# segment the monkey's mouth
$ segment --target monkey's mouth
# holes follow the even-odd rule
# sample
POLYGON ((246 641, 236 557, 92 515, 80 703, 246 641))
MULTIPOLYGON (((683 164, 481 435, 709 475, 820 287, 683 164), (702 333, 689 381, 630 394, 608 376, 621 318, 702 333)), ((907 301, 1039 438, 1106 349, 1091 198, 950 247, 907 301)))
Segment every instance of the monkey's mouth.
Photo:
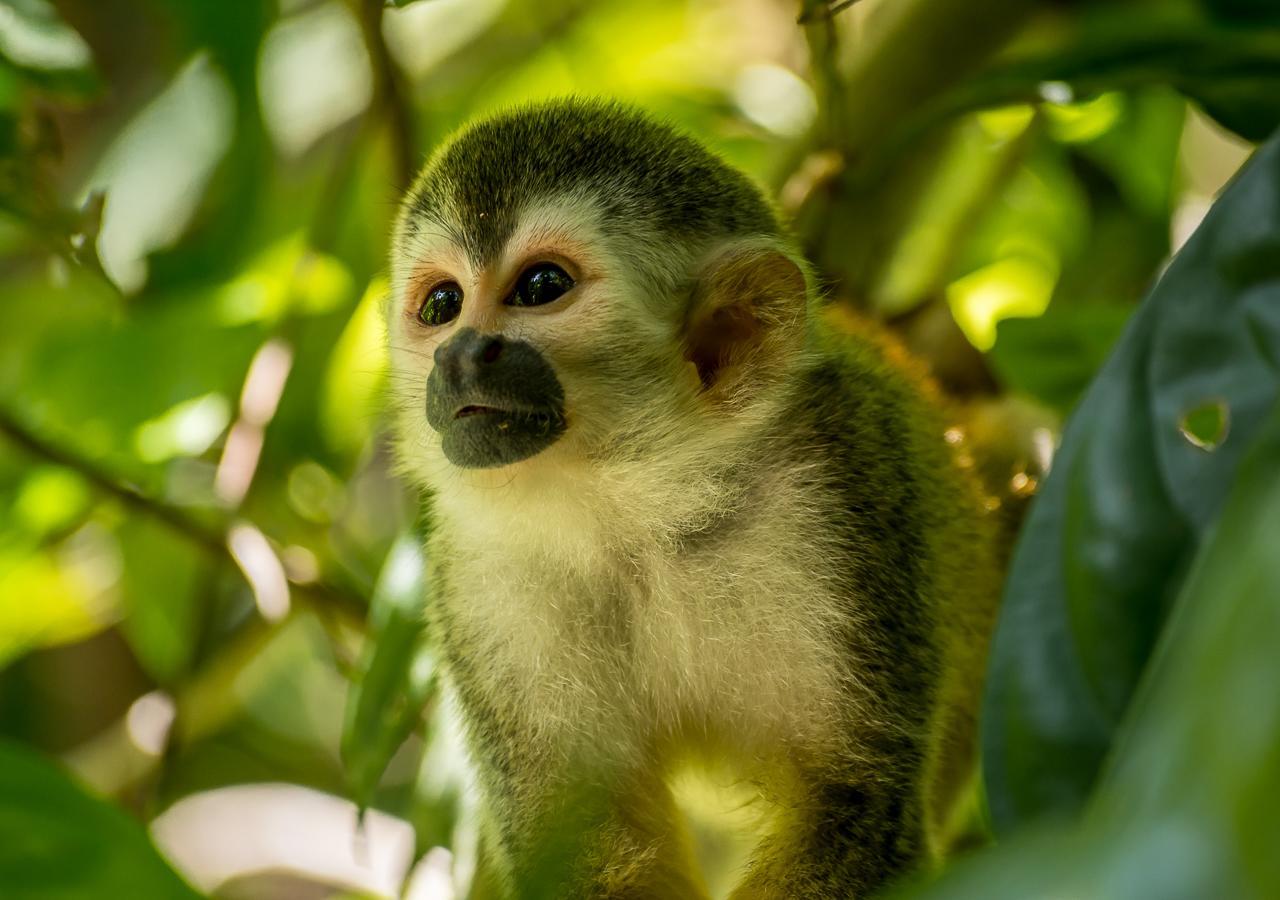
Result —
POLYGON ((516 400, 498 407, 482 403, 464 403, 456 406, 447 420, 434 426, 442 435, 445 454, 453 463, 467 468, 506 465, 532 456, 556 441, 565 430, 566 424, 563 408, 558 405, 526 405, 516 400))
POLYGON ((468 404, 458 408, 453 417, 454 421, 477 417, 496 417, 499 430, 506 430, 517 423, 523 428, 530 428, 536 430, 549 430, 551 425, 564 417, 560 414, 550 409, 502 408, 480 404, 468 404))
POLYGON ((454 418, 459 419, 465 418, 476 415, 495 414, 502 414, 504 411, 494 407, 479 405, 468 405, 462 407, 455 413, 454 418))
MULTIPOLYGON (((519 340, 507 340, 496 357, 487 359, 477 356, 468 366, 451 357, 432 368, 426 380, 425 409, 427 424, 440 435, 443 454, 453 464, 462 468, 494 468, 510 465, 537 455, 557 441, 568 429, 563 388, 547 360, 531 345, 519 340)), ((451 340, 475 343, 480 337, 465 329, 451 340)))

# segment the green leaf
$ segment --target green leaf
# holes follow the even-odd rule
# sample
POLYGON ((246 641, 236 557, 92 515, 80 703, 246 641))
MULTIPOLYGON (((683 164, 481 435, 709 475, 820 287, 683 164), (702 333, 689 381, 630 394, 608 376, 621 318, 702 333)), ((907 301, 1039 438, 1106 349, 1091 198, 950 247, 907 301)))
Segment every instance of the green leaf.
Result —
POLYGON ((1211 22, 1195 18, 1124 14, 1108 9, 1109 18, 1095 26, 1077 28, 1075 40, 1039 55, 995 66, 907 116, 900 130, 909 131, 959 110, 1047 99, 1046 85, 1077 98, 1093 97, 1108 91, 1168 85, 1197 102, 1220 123, 1249 140, 1261 141, 1280 125, 1280 27, 1211 22))
POLYGON ((1201 0, 1201 4, 1213 15, 1227 21, 1280 23, 1280 6, 1273 0, 1201 0))
POLYGON ((124 563, 123 601, 126 614, 119 626, 140 665, 160 684, 172 684, 187 671, 194 655, 202 620, 202 604, 210 602, 204 583, 210 576, 202 551, 166 526, 146 519, 130 519, 118 531, 124 563))
POLYGON ((1072 408, 1102 366, 1132 313, 1130 308, 1118 305, 1054 305, 1040 317, 1004 319, 997 324, 997 340, 988 357, 998 378, 1007 388, 1026 393, 1064 413, 1072 408))
POLYGON ((45 760, 14 742, 0 741, 0 880, 4 897, 14 900, 78 900, 99 897, 143 897, 154 900, 198 898, 198 894, 181 880, 154 849, 142 828, 121 810, 91 796, 45 760))
POLYGON ((1275 652, 1280 640, 1280 557, 1275 551, 1280 528, 1280 403, 1275 403, 1263 433, 1239 467, 1237 481, 1219 522, 1210 530, 1160 642, 1102 784, 1101 810, 1119 820, 1176 811, 1203 834, 1203 845, 1225 852, 1244 870, 1238 873, 1246 892, 1217 891, 1218 896, 1280 897, 1280 811, 1273 802, 1280 793, 1280 667, 1275 652))
POLYGON ((1115 351, 1070 420, 1051 473, 1031 509, 1015 551, 993 648, 984 713, 984 764, 994 822, 1001 831, 1033 818, 1079 809, 1109 749, 1182 576, 1220 508, 1242 457, 1280 391, 1280 136, 1263 148, 1218 202, 1135 315, 1115 351), (1225 404, 1230 433, 1210 452, 1184 435, 1185 417, 1208 402, 1225 404))
POLYGON ((935 885, 899 894, 917 900, 981 897, 991 900, 1029 900, 1075 896, 1111 900, 1223 897, 1265 899, 1280 896, 1280 812, 1274 802, 1280 791, 1280 665, 1274 651, 1280 639, 1280 556, 1275 553, 1275 536, 1280 534, 1280 404, 1276 404, 1263 432, 1247 455, 1220 520, 1210 529, 1170 617, 1107 770, 1085 815, 1073 823, 1021 835, 953 869, 935 885))
POLYGON ((434 659, 426 644, 423 609, 429 576, 423 557, 421 536, 411 533, 400 536, 387 556, 371 602, 367 648, 360 666, 360 675, 349 696, 341 751, 355 800, 363 807, 368 805, 388 763, 421 720, 424 705, 432 698, 436 685, 434 659))

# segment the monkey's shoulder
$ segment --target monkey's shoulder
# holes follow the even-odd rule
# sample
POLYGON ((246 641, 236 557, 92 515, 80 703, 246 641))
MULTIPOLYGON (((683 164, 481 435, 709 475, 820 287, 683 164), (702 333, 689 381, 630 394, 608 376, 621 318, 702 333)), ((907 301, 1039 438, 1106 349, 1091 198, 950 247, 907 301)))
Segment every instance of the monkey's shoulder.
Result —
POLYGON ((920 364, 879 327, 843 310, 831 309, 816 318, 809 362, 797 378, 786 417, 788 438, 799 455, 813 463, 824 476, 815 496, 824 496, 827 526, 840 535, 843 549, 837 564, 854 567, 851 581, 874 586, 870 596, 900 598, 938 595, 952 589, 958 560, 969 560, 978 581, 993 581, 991 531, 977 480, 947 436, 953 417, 920 364))

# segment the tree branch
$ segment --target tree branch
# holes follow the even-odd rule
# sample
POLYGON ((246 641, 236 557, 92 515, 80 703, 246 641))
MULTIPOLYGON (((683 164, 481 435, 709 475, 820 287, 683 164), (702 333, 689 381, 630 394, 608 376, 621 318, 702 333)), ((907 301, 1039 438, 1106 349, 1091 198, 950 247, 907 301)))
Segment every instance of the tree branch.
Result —
POLYGON ((392 162, 397 192, 407 189, 415 173, 417 164, 416 144, 411 111, 402 91, 399 72, 382 35, 382 22, 385 9, 385 0, 358 0, 358 14, 364 40, 372 64, 374 87, 374 106, 385 118, 391 132, 392 146, 392 162))
MULTIPOLYGON (((95 462, 50 442, 36 434, 19 421, 7 410, 0 408, 0 433, 27 453, 76 472, 99 491, 122 502, 131 508, 164 524, 178 535, 201 549, 221 564, 240 570, 226 542, 229 523, 212 526, 201 521, 186 511, 143 492, 126 479, 95 462)), ((291 592, 322 608, 363 621, 367 603, 364 598, 331 585, 293 583, 290 587, 291 592)))

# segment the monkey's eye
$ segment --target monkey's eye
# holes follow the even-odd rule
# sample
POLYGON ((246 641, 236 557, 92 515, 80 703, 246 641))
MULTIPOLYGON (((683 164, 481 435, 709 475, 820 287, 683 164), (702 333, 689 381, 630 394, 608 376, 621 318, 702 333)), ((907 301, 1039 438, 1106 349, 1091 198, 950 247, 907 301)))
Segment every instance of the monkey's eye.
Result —
POLYGON ((445 283, 430 289, 418 311, 418 318, 424 325, 438 326, 451 321, 459 315, 463 298, 461 289, 456 283, 445 283))
POLYGON ((509 306, 536 306, 554 301, 574 287, 575 282, 564 270, 554 264, 545 262, 536 264, 527 269, 520 275, 512 295, 507 302, 509 306))

